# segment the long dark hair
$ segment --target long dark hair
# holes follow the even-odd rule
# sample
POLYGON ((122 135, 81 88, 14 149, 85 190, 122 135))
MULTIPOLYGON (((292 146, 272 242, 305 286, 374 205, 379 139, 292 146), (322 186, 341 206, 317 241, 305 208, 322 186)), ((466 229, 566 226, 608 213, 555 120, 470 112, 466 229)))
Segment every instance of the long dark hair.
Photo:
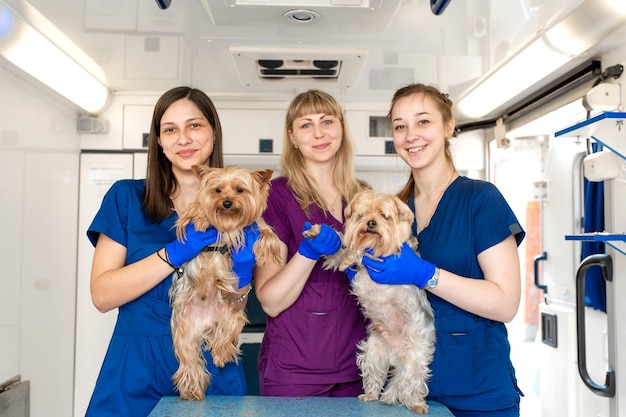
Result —
POLYGON ((207 164, 211 167, 224 167, 223 156, 222 133, 221 124, 215 107, 212 101, 204 92, 191 87, 181 86, 169 90, 160 97, 155 106, 152 118, 148 140, 148 152, 146 180, 142 203, 150 219, 156 223, 172 215, 173 205, 170 196, 178 190, 178 183, 172 171, 172 163, 165 155, 161 146, 158 142, 160 131, 160 125, 163 115, 174 102, 185 98, 195 103, 206 118, 213 129, 215 138, 212 152, 207 164))

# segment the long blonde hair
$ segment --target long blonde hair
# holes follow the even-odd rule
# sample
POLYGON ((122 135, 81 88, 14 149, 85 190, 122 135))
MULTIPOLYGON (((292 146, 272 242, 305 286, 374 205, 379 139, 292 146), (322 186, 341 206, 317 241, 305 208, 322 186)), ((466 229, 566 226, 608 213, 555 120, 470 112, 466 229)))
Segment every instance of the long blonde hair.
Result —
POLYGON ((363 184, 356 179, 353 166, 354 147, 345 117, 344 110, 334 97, 327 93, 316 89, 312 89, 296 95, 290 104, 286 114, 284 129, 283 151, 281 157, 281 175, 287 178, 288 185, 295 191, 297 199, 303 211, 308 214, 308 207, 314 203, 327 213, 329 211, 329 207, 321 195, 319 185, 308 175, 304 159, 300 151, 294 147, 289 138, 289 134, 293 129, 293 124, 296 119, 305 115, 322 113, 334 116, 340 121, 342 128, 342 140, 336 155, 336 161, 333 174, 334 182, 339 189, 344 200, 349 202, 356 193, 361 190, 363 184))
MULTIPOLYGON (((453 121, 453 113, 452 109, 453 103, 447 94, 442 92, 436 87, 418 83, 414 83, 400 88, 395 92, 391 101, 390 109, 387 117, 391 122, 391 114, 396 103, 402 98, 417 94, 421 94, 425 97, 429 97, 435 104, 442 115, 444 124, 453 121)), ((407 182, 403 188, 399 191, 397 195, 402 201, 407 202, 414 190, 415 182, 411 173, 407 182)), ((445 140, 445 158, 452 169, 456 171, 449 140, 445 140)))

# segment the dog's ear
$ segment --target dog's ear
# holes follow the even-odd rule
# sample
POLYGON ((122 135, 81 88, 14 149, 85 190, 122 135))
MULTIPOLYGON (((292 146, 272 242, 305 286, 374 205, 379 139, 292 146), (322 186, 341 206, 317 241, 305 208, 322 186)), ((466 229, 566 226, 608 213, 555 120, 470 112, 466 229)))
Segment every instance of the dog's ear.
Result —
POLYGON ((355 195, 352 199, 346 206, 344 213, 346 219, 351 217, 357 205, 359 200, 360 200, 361 192, 360 192, 356 194, 355 195))
POLYGON ((262 170, 256 170, 252 172, 253 177, 262 185, 268 184, 267 183, 271 180, 273 172, 273 170, 269 169, 264 169, 262 170))
POLYGON ((409 207, 408 205, 399 198, 393 194, 393 200, 396 206, 396 209, 398 213, 398 219, 401 221, 409 221, 412 223, 414 215, 413 211, 409 207))
POLYGON ((191 168, 198 178, 201 178, 206 174, 212 170, 212 168, 205 165, 193 165, 191 168))
POLYGON ((352 217, 352 215, 363 200, 367 199, 370 195, 370 199, 373 192, 367 188, 356 193, 352 199, 347 205, 344 212, 346 218, 352 217))

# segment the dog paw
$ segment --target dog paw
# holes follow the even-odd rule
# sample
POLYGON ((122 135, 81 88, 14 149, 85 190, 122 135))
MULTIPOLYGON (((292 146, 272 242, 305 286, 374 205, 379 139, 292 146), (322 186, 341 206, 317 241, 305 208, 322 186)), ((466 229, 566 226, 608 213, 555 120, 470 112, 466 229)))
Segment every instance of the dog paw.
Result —
POLYGON ((321 225, 317 224, 313 224, 310 229, 306 230, 302 232, 303 237, 310 239, 312 239, 319 235, 321 229, 321 225))
POLYGON ((377 401, 378 399, 378 397, 373 395, 374 394, 360 394, 358 397, 359 400, 364 401, 377 401))
POLYGON ((427 414, 429 409, 428 405, 424 403, 417 403, 419 404, 414 404, 406 407, 409 409, 409 410, 417 414, 427 414))

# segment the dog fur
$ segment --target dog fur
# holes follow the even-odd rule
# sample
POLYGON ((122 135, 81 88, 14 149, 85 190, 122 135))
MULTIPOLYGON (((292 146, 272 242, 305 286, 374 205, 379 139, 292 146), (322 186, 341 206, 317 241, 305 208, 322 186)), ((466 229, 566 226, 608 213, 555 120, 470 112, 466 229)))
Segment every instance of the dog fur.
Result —
POLYGON ((182 266, 183 272, 181 276, 174 273, 169 294, 173 310, 171 324, 175 354, 180 366, 172 378, 182 399, 202 400, 210 383, 211 376, 207 371, 202 349, 211 351, 214 364, 219 367, 239 359, 238 337, 247 321, 244 302, 239 301, 238 278, 232 271, 231 251, 241 248, 244 243, 244 227, 256 222, 260 230, 260 237, 253 246, 257 264, 264 265, 270 263, 280 264, 280 241, 261 216, 267 206, 267 199, 272 170, 249 171, 239 167, 213 168, 202 166, 193 166, 194 171, 200 179, 200 185, 194 202, 186 212, 181 215, 176 223, 177 238, 184 241, 184 231, 187 224, 194 223, 196 230, 204 231, 211 226, 218 230, 218 240, 215 246, 206 249, 182 266))
MULTIPOLYGON (((364 393, 358 398, 365 401, 379 400, 384 403, 394 405, 403 405, 417 414, 425 414, 429 411, 426 401, 430 368, 434 352, 435 333, 433 312, 425 291, 414 285, 383 285, 373 282, 361 262, 363 256, 378 257, 398 254, 405 241, 417 252, 417 241, 411 230, 414 215, 408 206, 392 194, 378 194, 371 190, 365 190, 358 193, 345 209, 345 229, 342 248, 338 253, 325 260, 325 267, 343 270, 356 264, 357 271, 351 287, 368 319, 367 338, 358 344, 357 363, 363 378, 364 393), (372 256, 364 251, 367 247, 373 250, 372 256)), ((317 229, 308 234, 317 235, 317 229)))

